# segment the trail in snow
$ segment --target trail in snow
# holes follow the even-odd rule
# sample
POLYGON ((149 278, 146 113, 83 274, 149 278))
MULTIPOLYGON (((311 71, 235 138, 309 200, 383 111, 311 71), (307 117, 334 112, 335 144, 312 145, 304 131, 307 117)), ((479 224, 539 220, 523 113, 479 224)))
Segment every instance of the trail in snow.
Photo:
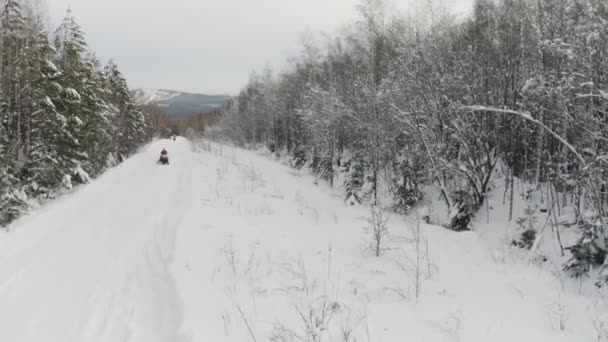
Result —
POLYGON ((186 139, 173 142, 164 141, 151 144, 146 150, 77 192, 48 206, 16 223, 12 233, 0 235, 0 341, 175 341, 180 317, 172 278, 169 271, 177 227, 184 213, 191 205, 187 194, 191 192, 191 151, 186 139), (173 164, 169 167, 155 165, 160 150, 164 145, 170 150, 173 164))
POLYGON ((414 221, 392 216, 385 254, 378 259, 368 250, 370 240, 365 232, 367 209, 344 206, 341 190, 315 183, 313 177, 282 165, 264 155, 207 142, 191 143, 181 140, 154 142, 144 151, 77 192, 44 207, 17 222, 10 233, 0 233, 0 341, 198 342, 215 341, 258 341, 422 341, 429 342, 458 341, 475 342, 498 341, 596 341, 608 337, 608 331, 597 330, 592 326, 608 325, 605 302, 599 297, 579 295, 540 267, 494 255, 474 233, 454 233, 438 227, 423 225, 419 297, 416 301, 414 221), (172 166, 157 166, 155 162, 162 147, 168 148, 172 166))

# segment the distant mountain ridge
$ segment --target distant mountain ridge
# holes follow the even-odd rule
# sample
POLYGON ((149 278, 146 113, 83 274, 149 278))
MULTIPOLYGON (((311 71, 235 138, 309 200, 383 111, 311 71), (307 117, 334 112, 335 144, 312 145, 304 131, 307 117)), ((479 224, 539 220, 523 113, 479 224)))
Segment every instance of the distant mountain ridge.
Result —
POLYGON ((177 91, 164 89, 135 89, 130 92, 134 101, 137 105, 148 105, 153 104, 164 108, 171 117, 176 118, 182 117, 189 114, 193 114, 211 111, 223 105, 227 98, 227 95, 211 95, 191 93, 177 91))

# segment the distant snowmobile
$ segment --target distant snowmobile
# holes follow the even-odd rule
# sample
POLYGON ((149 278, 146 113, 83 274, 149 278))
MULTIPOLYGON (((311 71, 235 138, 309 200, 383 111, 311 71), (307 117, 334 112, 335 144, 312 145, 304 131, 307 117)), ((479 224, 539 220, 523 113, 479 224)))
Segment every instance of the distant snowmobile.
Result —
POLYGON ((157 163, 159 164, 168 165, 169 165, 169 162, 168 153, 164 148, 162 149, 160 157, 157 163))

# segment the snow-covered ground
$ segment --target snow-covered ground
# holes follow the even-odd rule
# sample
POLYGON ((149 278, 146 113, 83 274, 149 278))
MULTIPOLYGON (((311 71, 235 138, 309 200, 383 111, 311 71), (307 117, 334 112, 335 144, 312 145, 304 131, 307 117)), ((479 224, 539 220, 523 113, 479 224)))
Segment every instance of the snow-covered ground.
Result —
POLYGON ((454 233, 435 226, 420 225, 420 234, 416 234, 416 219, 391 216, 384 254, 378 258, 369 250, 371 240, 365 230, 369 213, 365 207, 346 207, 340 190, 314 183, 314 178, 277 163, 266 155, 205 142, 191 144, 183 138, 176 141, 159 141, 89 185, 13 223, 10 233, 0 233, 0 341, 359 341, 465 341, 606 341, 607 320, 605 303, 599 292, 583 291, 584 295, 564 284, 548 270, 519 259, 487 242, 491 225, 484 226, 482 233, 454 233), (169 167, 154 164, 162 146, 167 148, 172 161, 169 167))

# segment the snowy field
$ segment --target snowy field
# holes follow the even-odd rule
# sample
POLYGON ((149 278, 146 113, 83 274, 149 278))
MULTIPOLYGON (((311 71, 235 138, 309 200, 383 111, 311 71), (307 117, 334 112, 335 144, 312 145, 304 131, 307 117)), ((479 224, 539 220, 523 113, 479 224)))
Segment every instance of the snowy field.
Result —
POLYGON ((76 192, 39 209, 11 225, 11 233, 0 232, 0 341, 79 341, 148 341, 302 341, 353 342, 450 341, 475 342, 500 341, 561 342, 608 341, 608 319, 602 294, 587 285, 582 290, 551 270, 526 261, 493 243, 492 224, 485 224, 480 232, 455 233, 442 228, 416 223, 415 218, 390 217, 388 237, 380 257, 374 256, 367 231, 369 210, 364 207, 345 207, 341 190, 315 183, 313 177, 287 167, 262 154, 206 142, 192 144, 184 139, 154 142, 137 155, 76 192), (172 164, 167 167, 154 164, 162 147, 168 149, 172 164))

